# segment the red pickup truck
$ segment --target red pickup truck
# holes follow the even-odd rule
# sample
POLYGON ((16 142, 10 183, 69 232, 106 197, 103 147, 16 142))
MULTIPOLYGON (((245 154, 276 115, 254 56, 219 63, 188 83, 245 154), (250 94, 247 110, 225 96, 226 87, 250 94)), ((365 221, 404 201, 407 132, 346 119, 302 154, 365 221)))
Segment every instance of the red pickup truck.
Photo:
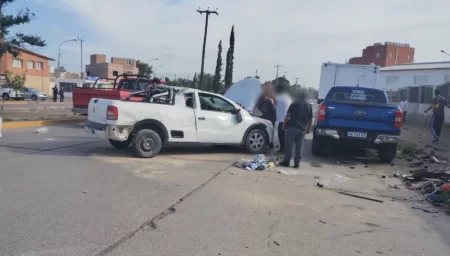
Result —
MULTIPOLYGON (((105 79, 99 78, 93 83, 89 83, 85 84, 81 87, 75 88, 73 92, 73 105, 72 112, 78 114, 87 114, 88 105, 91 99, 94 98, 111 99, 118 100, 123 99, 133 92, 143 90, 151 84, 151 80, 149 77, 142 75, 120 75, 113 79, 105 79)), ((136 101, 142 100, 142 97, 132 97, 131 100, 136 101)))

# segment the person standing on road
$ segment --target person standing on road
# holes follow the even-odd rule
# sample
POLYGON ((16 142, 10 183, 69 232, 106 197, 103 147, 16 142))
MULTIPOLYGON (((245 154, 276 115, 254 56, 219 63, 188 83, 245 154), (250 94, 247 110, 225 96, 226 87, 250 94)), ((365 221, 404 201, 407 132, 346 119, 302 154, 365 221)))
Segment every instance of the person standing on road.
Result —
POLYGON ((278 136, 280 144, 280 147, 279 152, 284 152, 285 150, 285 132, 283 129, 284 119, 286 116, 288 108, 292 103, 292 99, 291 98, 284 89, 283 87, 279 86, 275 88, 276 92, 276 100, 277 104, 276 109, 276 120, 278 123, 278 136))
POLYGON ((290 167, 290 161, 292 157, 292 151, 295 144, 294 168, 299 168, 300 163, 302 156, 302 149, 304 141, 304 136, 310 133, 312 124, 312 108, 310 104, 306 101, 307 97, 307 93, 303 90, 301 90, 298 95, 295 102, 290 105, 283 123, 283 130, 285 130, 285 155, 284 159, 280 164, 281 166, 290 167))
POLYGON ((53 92, 53 102, 57 102, 58 89, 56 85, 55 85, 52 90, 53 92))
POLYGON ((276 118, 276 99, 273 90, 272 85, 268 82, 267 82, 262 85, 263 90, 262 94, 258 100, 255 107, 260 111, 262 115, 260 117, 264 119, 268 120, 273 124, 271 125, 275 126, 276 118))
POLYGON ((407 122, 406 121, 408 106, 408 102, 406 98, 407 97, 402 97, 402 99, 400 103, 399 102, 399 106, 403 113, 403 123, 407 122))
POLYGON ((64 100, 64 90, 60 90, 59 95, 60 93, 60 102, 63 102, 64 100))
POLYGON ((439 142, 441 131, 445 116, 444 108, 446 106, 450 108, 450 106, 447 101, 444 97, 440 96, 440 92, 437 88, 435 91, 435 96, 433 99, 433 103, 429 106, 430 107, 423 112, 426 113, 430 110, 433 109, 433 114, 430 125, 430 128, 433 134, 434 138, 432 142, 435 143, 439 142))

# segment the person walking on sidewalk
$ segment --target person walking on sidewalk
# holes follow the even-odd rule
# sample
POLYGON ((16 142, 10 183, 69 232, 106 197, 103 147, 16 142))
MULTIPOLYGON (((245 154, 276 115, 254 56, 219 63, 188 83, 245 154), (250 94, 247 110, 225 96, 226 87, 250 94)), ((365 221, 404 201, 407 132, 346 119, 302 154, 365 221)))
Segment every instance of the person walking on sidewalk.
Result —
POLYGON ((64 90, 60 90, 60 94, 59 92, 60 96, 60 102, 64 102, 64 90))
POLYGON ((276 120, 278 123, 278 136, 280 144, 280 147, 279 152, 284 152, 285 150, 285 132, 283 129, 284 119, 287 113, 288 107, 292 104, 292 100, 291 97, 287 93, 282 86, 279 86, 275 88, 276 94, 276 100, 277 104, 276 109, 276 120))
POLYGON ((307 96, 306 92, 303 89, 298 95, 295 102, 290 105, 283 123, 283 130, 285 130, 285 155, 284 159, 280 164, 281 166, 290 167, 290 161, 292 157, 292 151, 295 144, 294 168, 299 168, 300 163, 302 156, 302 150, 304 139, 305 134, 309 134, 311 129, 312 123, 312 108, 310 104, 306 102, 307 96))
POLYGON ((408 102, 406 98, 407 97, 402 97, 402 99, 400 103, 399 102, 399 106, 403 113, 403 123, 405 123, 406 122, 408 106, 408 102))
POLYGON ((433 134, 434 138, 432 142, 435 143, 439 142, 441 131, 445 116, 444 108, 446 106, 450 108, 450 106, 447 101, 444 97, 440 96, 440 92, 437 88, 434 93, 435 93, 435 97, 433 99, 433 103, 429 106, 430 107, 423 112, 426 113, 430 110, 433 109, 433 114, 430 125, 430 128, 433 134))
POLYGON ((55 85, 52 90, 53 94, 53 102, 57 102, 58 89, 56 85, 55 85))

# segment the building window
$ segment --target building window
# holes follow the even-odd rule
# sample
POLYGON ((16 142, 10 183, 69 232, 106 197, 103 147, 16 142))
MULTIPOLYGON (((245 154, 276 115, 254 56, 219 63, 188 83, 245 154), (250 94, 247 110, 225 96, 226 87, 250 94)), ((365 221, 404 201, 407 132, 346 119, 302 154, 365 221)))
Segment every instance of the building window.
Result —
POLYGON ((398 82, 399 78, 398 76, 390 76, 386 77, 386 84, 389 85, 394 84, 398 82))
POLYGON ((408 54, 407 59, 410 60, 410 55, 409 56, 408 54))
POLYGON ((133 61, 131 60, 126 60, 126 64, 129 65, 133 65, 133 61))
POLYGON ((112 72, 113 76, 118 76, 118 74, 119 76, 118 71, 114 71, 112 72))
POLYGON ((428 83, 428 76, 415 76, 414 79, 414 85, 427 85, 428 83))
POLYGON ((42 70, 43 68, 43 63, 41 62, 36 62, 36 69, 38 70, 42 70))
POLYGON ((35 65, 35 62, 33 61, 28 61, 28 69, 34 69, 35 65))
POLYGON ((73 88, 74 90, 77 86, 77 84, 75 83, 69 83, 61 82, 59 83, 60 87, 60 91, 61 89, 62 91, 70 93, 73 92, 73 88))
POLYGON ((23 60, 19 59, 13 59, 13 61, 12 66, 18 68, 23 68, 23 60))
POLYGON ((450 82, 450 75, 446 75, 445 77, 445 81, 443 82, 450 82))
POLYGON ((376 58, 379 58, 380 57, 380 53, 376 53, 376 58))
POLYGON ((390 58, 392 58, 392 51, 389 55, 390 58))

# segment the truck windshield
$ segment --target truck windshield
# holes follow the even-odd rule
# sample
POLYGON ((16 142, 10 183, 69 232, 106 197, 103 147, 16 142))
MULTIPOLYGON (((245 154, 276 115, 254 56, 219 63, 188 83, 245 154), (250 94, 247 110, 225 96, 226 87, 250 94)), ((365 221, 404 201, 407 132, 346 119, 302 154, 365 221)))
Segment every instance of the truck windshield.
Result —
POLYGON ((373 89, 363 88, 359 88, 337 87, 333 87, 329 92, 326 99, 330 100, 339 101, 352 101, 356 102, 377 103, 387 103, 387 99, 385 93, 382 91, 373 89))

